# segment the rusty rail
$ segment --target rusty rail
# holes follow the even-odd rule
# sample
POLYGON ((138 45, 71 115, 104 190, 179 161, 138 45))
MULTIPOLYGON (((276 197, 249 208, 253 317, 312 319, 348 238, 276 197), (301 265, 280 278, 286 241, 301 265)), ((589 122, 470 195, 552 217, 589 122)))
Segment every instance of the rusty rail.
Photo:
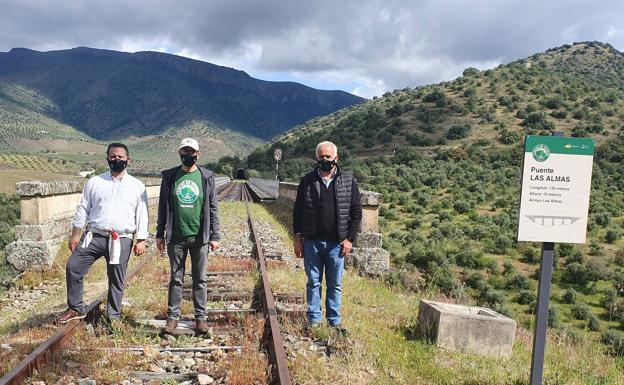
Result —
MULTIPOLYGON (((273 377, 272 383, 283 385, 288 385, 292 384, 278 318, 278 311, 275 306, 275 299, 270 287, 264 252, 254 224, 249 203, 253 198, 245 182, 241 188, 240 199, 246 203, 249 223, 256 250, 258 268, 261 274, 263 291, 262 296, 262 305, 268 324, 268 329, 270 336, 269 351, 273 377)), ((17 385, 23 383, 25 379, 29 377, 35 369, 42 367, 52 357, 53 353, 62 348, 64 343, 68 340, 82 322, 98 320, 100 313, 100 306, 107 296, 105 292, 87 306, 87 318, 80 320, 74 320, 60 327, 56 333, 41 344, 14 368, 0 379, 0 385, 17 385)), ((140 270, 152 260, 155 254, 151 252, 129 272, 127 276, 128 282, 135 277, 140 270)), ((220 200, 226 196, 235 188, 235 184, 231 182, 218 192, 220 200)))
POLYGON ((289 370, 278 318, 278 312, 275 306, 275 300, 270 286, 267 267, 262 245, 254 224, 250 206, 248 203, 251 199, 249 192, 244 188, 246 199, 249 222, 253 239, 256 246, 258 269, 261 275, 263 292, 262 295, 262 303, 269 326, 271 341, 269 345, 270 360, 273 366, 273 383, 281 385, 288 385, 292 384, 290 372, 289 370))
MULTIPOLYGON (((18 385, 31 375, 34 370, 42 365, 51 358, 52 354, 61 348, 65 342, 77 329, 77 328, 83 321, 92 320, 99 318, 100 306, 107 296, 105 292, 95 300, 89 304, 86 310, 87 316, 85 319, 77 320, 73 320, 60 327, 56 333, 45 341, 26 357, 16 365, 13 369, 0 379, 0 385, 18 385)), ((150 253, 127 274, 127 283, 147 264, 153 259, 155 253, 150 253)))

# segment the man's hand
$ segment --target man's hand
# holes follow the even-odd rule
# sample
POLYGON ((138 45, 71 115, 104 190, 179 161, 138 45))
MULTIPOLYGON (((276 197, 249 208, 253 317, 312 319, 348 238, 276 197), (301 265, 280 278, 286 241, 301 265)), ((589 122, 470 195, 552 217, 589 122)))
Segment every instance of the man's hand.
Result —
POLYGON ((221 244, 217 241, 210 241, 209 243, 211 251, 217 251, 220 245, 221 244))
POLYGON ((81 229, 76 227, 73 227, 68 246, 71 252, 73 252, 79 244, 81 235, 81 229))
POLYGON ((76 248, 78 245, 80 241, 80 235, 79 233, 76 237, 72 234, 69 241, 68 246, 71 252, 73 252, 76 248))
POLYGON ((166 243, 164 238, 157 238, 156 241, 156 245, 158 250, 162 253, 164 253, 166 248, 166 243))
POLYGON ((294 252, 296 257, 298 258, 302 258, 304 257, 303 248, 303 243, 301 238, 296 236, 294 242, 294 252))
POLYGON ((352 243, 348 240, 346 239, 341 242, 342 247, 341 250, 341 256, 344 257, 346 256, 352 251, 353 247, 352 243))
POLYGON ((146 245, 145 240, 137 240, 137 241, 134 247, 134 254, 138 256, 139 256, 145 253, 146 245))

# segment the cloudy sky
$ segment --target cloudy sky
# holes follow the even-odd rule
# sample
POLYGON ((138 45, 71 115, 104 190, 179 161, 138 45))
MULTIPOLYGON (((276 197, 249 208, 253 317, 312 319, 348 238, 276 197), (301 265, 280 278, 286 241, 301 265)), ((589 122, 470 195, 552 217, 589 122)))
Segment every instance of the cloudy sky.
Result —
POLYGON ((351 0, 316 1, 312 0, 188 0, 166 1, 75 0, 71 1, 0 0, 0 51, 7 51, 14 47, 25 47, 38 50, 53 50, 83 46, 128 51, 152 50, 173 53, 243 70, 255 77, 267 80, 292 80, 321 89, 342 89, 368 98, 396 88, 410 87, 453 79, 469 66, 485 69, 574 41, 596 40, 608 43, 624 52, 624 2, 619 0, 587 1, 565 0, 555 1, 449 0, 445 1, 351 0))

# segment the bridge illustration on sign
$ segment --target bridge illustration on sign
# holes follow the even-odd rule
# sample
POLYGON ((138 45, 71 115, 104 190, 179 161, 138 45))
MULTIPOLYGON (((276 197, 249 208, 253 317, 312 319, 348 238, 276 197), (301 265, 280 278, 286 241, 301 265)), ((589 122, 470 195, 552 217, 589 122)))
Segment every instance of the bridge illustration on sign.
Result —
POLYGON ((581 218, 579 217, 557 216, 533 215, 526 215, 526 217, 534 223, 548 227, 560 226, 565 225, 569 225, 573 224, 581 218))

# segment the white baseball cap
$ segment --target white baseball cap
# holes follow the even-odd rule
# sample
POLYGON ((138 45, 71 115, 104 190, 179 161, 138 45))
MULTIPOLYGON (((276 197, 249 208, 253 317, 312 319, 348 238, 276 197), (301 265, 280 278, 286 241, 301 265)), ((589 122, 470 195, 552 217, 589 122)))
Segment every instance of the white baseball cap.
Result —
POLYGON ((184 147, 189 147, 195 150, 195 151, 199 151, 199 145, 197 141, 195 139, 191 138, 185 138, 181 141, 179 149, 180 147, 180 149, 184 147))

